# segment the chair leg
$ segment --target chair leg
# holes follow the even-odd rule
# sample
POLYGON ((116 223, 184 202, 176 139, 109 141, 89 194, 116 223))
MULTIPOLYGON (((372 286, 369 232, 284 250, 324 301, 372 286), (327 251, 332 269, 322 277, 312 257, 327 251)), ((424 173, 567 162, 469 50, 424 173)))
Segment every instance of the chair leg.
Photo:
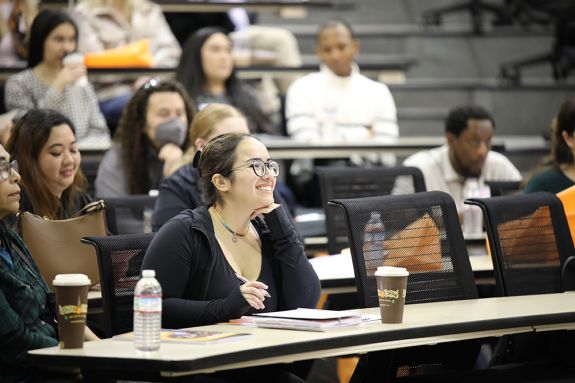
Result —
POLYGON ((396 372, 394 366, 394 353, 393 349, 388 351, 373 352, 362 355, 359 359, 358 363, 350 380, 350 383, 368 383, 375 382, 379 383, 386 382, 390 382, 395 378, 396 372))
POLYGON ((551 64, 553 63, 553 56, 552 52, 540 55, 525 60, 512 62, 503 64, 500 67, 500 75, 501 79, 505 81, 509 81, 513 84, 516 85, 520 84, 521 80, 521 76, 520 72, 522 68, 523 68, 547 62, 551 64))

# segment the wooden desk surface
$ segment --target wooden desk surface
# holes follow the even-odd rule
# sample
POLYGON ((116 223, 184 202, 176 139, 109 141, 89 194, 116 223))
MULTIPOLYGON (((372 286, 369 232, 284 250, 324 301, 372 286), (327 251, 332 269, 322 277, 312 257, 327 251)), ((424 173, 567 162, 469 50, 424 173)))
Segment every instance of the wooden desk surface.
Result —
MULTIPOLYGON (((575 328, 575 295, 571 293, 492 298, 407 305, 404 314, 404 322, 400 324, 384 324, 376 322, 330 332, 312 332, 241 327, 227 324, 204 326, 201 330, 252 332, 252 337, 241 341, 209 345, 196 345, 163 343, 159 351, 152 353, 135 352, 132 342, 109 339, 85 343, 83 349, 62 350, 57 347, 29 351, 29 361, 34 364, 56 366, 78 367, 92 371, 148 373, 151 378, 159 373, 164 376, 173 376, 268 364, 397 348, 525 332, 575 328)), ((359 310, 368 313, 378 313, 378 308, 359 310)))

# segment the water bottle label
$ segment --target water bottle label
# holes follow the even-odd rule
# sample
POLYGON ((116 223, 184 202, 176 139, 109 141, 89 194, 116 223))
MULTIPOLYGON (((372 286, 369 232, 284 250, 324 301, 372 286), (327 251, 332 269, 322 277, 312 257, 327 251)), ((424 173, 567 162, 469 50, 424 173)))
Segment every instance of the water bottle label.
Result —
POLYGON ((161 295, 157 294, 158 295, 134 295, 134 311, 151 313, 156 312, 162 312, 162 302, 161 295))

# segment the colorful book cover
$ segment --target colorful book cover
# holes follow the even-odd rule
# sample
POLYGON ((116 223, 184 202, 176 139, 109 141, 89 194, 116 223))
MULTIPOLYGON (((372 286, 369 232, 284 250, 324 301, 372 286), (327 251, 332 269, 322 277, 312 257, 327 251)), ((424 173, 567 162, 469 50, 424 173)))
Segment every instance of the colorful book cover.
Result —
MULTIPOLYGON (((253 334, 247 333, 226 332, 218 331, 206 331, 191 329, 179 329, 169 330, 163 329, 160 334, 160 338, 162 342, 195 344, 210 344, 245 339, 253 334)), ((124 340, 133 340, 134 337, 133 332, 114 336, 115 339, 124 340)))

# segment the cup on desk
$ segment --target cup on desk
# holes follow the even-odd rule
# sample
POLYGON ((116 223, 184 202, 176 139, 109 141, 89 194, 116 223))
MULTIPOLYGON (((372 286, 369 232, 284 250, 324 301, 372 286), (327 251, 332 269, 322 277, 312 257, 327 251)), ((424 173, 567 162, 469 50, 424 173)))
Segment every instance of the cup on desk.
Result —
POLYGON ((59 338, 59 347, 64 349, 83 348, 84 334, 88 305, 87 300, 88 290, 91 284, 90 279, 84 274, 57 274, 53 281, 53 285, 56 295, 59 338))
POLYGON ((401 323, 403 318, 403 313, 404 309, 407 283, 409 272, 404 268, 400 267, 380 266, 375 273, 377 284, 377 289, 382 323, 401 323))

